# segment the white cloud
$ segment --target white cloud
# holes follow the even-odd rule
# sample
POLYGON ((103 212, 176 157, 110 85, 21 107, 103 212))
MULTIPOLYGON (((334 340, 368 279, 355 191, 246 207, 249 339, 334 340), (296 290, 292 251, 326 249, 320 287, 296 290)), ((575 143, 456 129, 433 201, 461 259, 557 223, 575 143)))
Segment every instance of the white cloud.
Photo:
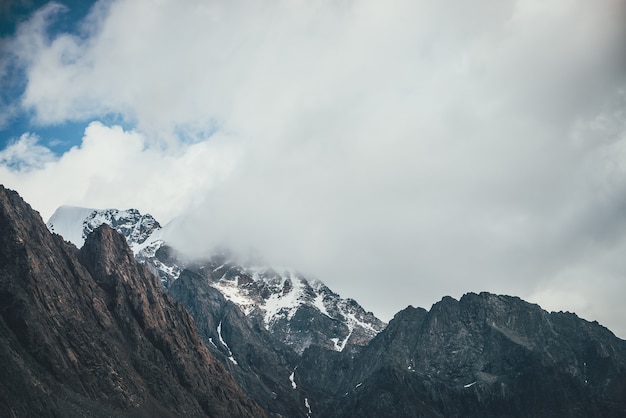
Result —
POLYGON ((54 154, 47 148, 39 144, 39 137, 33 134, 25 133, 20 138, 9 143, 5 149, 0 152, 0 166, 4 166, 21 173, 30 171, 34 169, 40 169, 55 159, 54 154))
MULTIPOLYGON (((43 16, 34 20, 20 32, 20 53, 27 65, 28 83, 22 102, 44 124, 114 113, 136 123, 133 133, 92 124, 81 147, 70 152, 37 176, 11 175, 44 205, 62 195, 76 203, 89 201, 108 206, 135 206, 167 217, 184 210, 188 227, 184 240, 197 250, 226 240, 241 248, 256 246, 270 258, 307 270, 386 317, 408 304, 427 306, 445 294, 459 296, 466 291, 491 290, 554 302, 547 296, 575 265, 581 276, 624 277, 624 270, 600 260, 622 243, 624 173, 624 101, 619 89, 625 86, 623 3, 618 0, 495 1, 362 1, 173 1, 123 0, 100 4, 92 13, 89 34, 46 39, 43 16), (41 192, 44 177, 65 186, 53 193, 41 192)), ((607 302, 604 314, 573 302, 585 312, 617 322, 607 302)), ((576 296, 587 298, 585 279, 569 281, 576 296)), ((626 284, 612 278, 615 288, 626 290, 626 284)))
POLYGON ((555 277, 538 287, 535 293, 530 294, 531 299, 542 306, 548 306, 553 310, 575 312, 580 316, 584 312, 584 318, 590 321, 596 320, 601 324, 608 327, 617 335, 622 338, 626 335, 626 325, 618 318, 623 318, 626 313, 626 308, 623 303, 622 298, 624 287, 624 280, 623 275, 602 274, 596 269, 586 270, 573 269, 564 271, 555 277))
POLYGON ((232 170, 239 152, 235 144, 227 142, 223 135, 216 135, 205 141, 166 149, 151 146, 145 135, 135 131, 125 131, 119 126, 108 127, 94 121, 86 129, 81 145, 72 149, 59 158, 51 159, 52 153, 46 148, 30 141, 24 152, 16 153, 7 148, 2 155, 10 151, 15 161, 12 166, 0 165, 0 176, 6 186, 15 188, 46 220, 58 206, 65 204, 101 208, 115 207, 124 208, 134 207, 153 214, 164 223, 180 212, 181 208, 193 206, 197 201, 199 193, 204 193, 232 170), (33 153, 38 153, 48 156, 46 163, 33 167, 33 153), (27 164, 32 168, 26 172, 15 168, 27 164))

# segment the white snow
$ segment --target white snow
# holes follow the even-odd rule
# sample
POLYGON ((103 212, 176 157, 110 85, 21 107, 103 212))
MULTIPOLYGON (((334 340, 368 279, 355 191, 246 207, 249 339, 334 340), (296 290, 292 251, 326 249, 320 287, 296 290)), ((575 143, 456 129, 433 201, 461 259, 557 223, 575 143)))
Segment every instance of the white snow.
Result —
POLYGON ((335 348, 339 351, 341 352, 345 348, 346 344, 350 337, 352 332, 352 330, 351 330, 349 335, 343 340, 341 344, 335 344, 335 348))
POLYGON ((333 317, 328 313, 323 301, 324 297, 322 293, 318 293, 313 301, 313 305, 323 314, 331 318, 333 317))
POLYGON ((345 339, 340 342, 339 338, 331 338, 331 340, 334 344, 334 348, 336 352, 337 351, 341 352, 345 348, 346 344, 351 336, 354 328, 350 323, 348 323, 349 331, 349 333, 345 339))
POLYGON ((262 308, 265 310, 264 321, 267 327, 272 319, 279 314, 286 314, 288 319, 291 319, 300 305, 304 303, 303 297, 304 295, 304 287, 301 278, 298 277, 290 270, 287 277, 283 276, 280 287, 284 287, 286 280, 289 279, 292 285, 292 289, 286 295, 281 292, 272 294, 265 302, 262 308))
POLYGON ((173 265, 169 266, 154 258, 153 263, 155 267, 164 272, 175 280, 178 279, 179 276, 181 272, 179 267, 177 265, 173 265))
POLYGON ((53 214, 48 221, 47 225, 49 230, 61 235, 66 240, 74 244, 79 248, 84 244, 83 231, 83 221, 97 209, 71 206, 60 206, 53 214))
POLYGON ((229 355, 229 360, 235 364, 236 365, 238 364, 236 360, 234 358, 233 354, 231 350, 224 340, 222 336, 221 330, 222 328, 222 320, 218 325, 217 330, 218 336, 221 343, 228 351, 229 355))
POLYGON ((134 254, 136 255, 143 251, 146 256, 153 256, 157 249, 162 246, 164 242, 163 235, 167 233, 166 227, 158 229, 153 231, 147 239, 142 243, 129 243, 134 254))
POLYGON ((308 403, 308 398, 305 398, 304 402, 305 406, 307 409, 308 410, 307 417, 310 417, 312 412, 311 409, 309 402, 308 403))
POLYGON ((355 325, 357 325, 374 333, 374 335, 380 332, 373 328, 373 326, 360 320, 351 312, 344 312, 344 317, 345 315, 348 320, 349 326, 351 326, 351 330, 353 330, 355 325))
POLYGON ((223 264, 218 267, 212 270, 212 272, 215 272, 223 268, 226 264, 223 264))
POLYGON ((345 339, 340 342, 339 338, 331 338, 331 340, 334 344, 334 350, 342 352, 353 333, 355 328, 358 326, 364 329, 371 331, 374 336, 380 331, 375 330, 371 325, 360 320, 356 318, 355 314, 346 310, 345 307, 340 305, 339 307, 343 316, 346 320, 346 325, 348 326, 349 332, 345 339))
POLYGON ((223 280, 214 283, 210 283, 210 285, 220 291, 226 299, 231 301, 240 307, 244 313, 244 314, 248 315, 253 309, 255 305, 253 300, 246 296, 241 288, 231 282, 223 280))
POLYGON ((477 383, 475 380, 474 382, 464 385, 464 388, 468 388, 471 387, 477 383))
POLYGON ((297 389, 297 385, 295 381, 295 372, 297 368, 296 366, 293 371, 289 377, 289 379, 291 383, 292 387, 294 390, 297 389))
POLYGON ((361 383, 359 383, 354 387, 356 388, 360 387, 362 385, 362 381, 361 383))

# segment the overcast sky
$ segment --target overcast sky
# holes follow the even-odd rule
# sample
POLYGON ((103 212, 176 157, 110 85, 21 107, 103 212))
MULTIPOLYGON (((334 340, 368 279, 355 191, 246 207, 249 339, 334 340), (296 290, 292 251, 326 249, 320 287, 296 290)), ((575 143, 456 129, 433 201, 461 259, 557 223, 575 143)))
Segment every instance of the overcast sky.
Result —
MULTIPOLYGON (((271 263, 290 266, 320 279, 344 296, 353 298, 386 321, 408 304, 428 308, 444 296, 483 291, 516 295, 550 310, 568 310, 607 326, 626 339, 626 0, 410 0, 406 1, 318 0, 193 1, 115 0, 95 2, 91 8, 51 3, 3 28, 0 61, 0 182, 18 191, 46 220, 60 204, 138 209, 151 213, 164 224, 176 217, 177 234, 171 238, 179 247, 199 255, 224 242, 244 253, 254 248, 271 263)), ((0 10, 6 24, 12 6, 0 10)))

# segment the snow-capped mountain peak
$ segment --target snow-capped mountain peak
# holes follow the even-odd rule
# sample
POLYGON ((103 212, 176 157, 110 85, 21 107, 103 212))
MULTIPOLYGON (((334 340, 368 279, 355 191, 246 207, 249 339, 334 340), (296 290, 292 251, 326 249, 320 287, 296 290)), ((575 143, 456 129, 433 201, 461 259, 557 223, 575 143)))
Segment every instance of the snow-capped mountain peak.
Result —
POLYGON ((48 221, 47 226, 51 231, 59 234, 80 248, 89 234, 99 226, 106 223, 122 234, 126 239, 130 247, 137 254, 157 238, 152 236, 154 232, 161 229, 160 224, 149 214, 142 215, 137 209, 120 210, 116 209, 106 209, 102 210, 70 206, 61 206, 54 213, 48 221))
POLYGON ((387 325, 374 316, 371 312, 366 312, 355 300, 342 298, 330 290, 322 281, 309 279, 292 269, 275 269, 264 266, 246 266, 230 261, 225 261, 219 257, 199 266, 194 266, 196 270, 207 278, 212 286, 220 291, 223 295, 241 308, 247 316, 258 319, 268 330, 301 353, 310 345, 314 344, 341 351, 348 346, 359 346, 365 344, 387 325))

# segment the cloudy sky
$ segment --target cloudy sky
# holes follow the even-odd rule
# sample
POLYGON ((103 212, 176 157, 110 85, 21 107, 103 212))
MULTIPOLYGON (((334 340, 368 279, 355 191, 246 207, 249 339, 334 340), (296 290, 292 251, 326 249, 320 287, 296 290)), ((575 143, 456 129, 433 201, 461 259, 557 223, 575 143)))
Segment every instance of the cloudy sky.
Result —
POLYGON ((46 220, 60 204, 138 209, 151 213, 164 224, 175 218, 178 233, 170 238, 181 248, 199 255, 224 242, 243 253, 253 248, 272 263, 291 266, 320 279, 386 320, 408 304, 428 308, 446 294, 457 298, 467 291, 487 291, 516 295, 552 310, 568 310, 609 327, 619 336, 626 339, 626 24, 626 0, 404 0, 235 0, 133 0, 45 2, 20 0, 1 3, 0 15, 0 183, 17 190, 46 220))

